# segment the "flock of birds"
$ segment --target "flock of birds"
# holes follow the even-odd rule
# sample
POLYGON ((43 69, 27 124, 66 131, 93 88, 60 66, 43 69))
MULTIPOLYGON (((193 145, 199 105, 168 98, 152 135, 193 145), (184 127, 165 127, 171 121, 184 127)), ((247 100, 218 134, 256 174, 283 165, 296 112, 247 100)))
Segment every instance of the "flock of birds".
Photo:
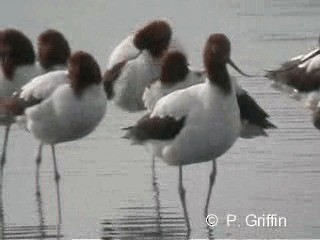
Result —
MULTIPOLYGON (((144 111, 148 112, 134 125, 126 128, 125 137, 136 143, 145 145, 153 153, 153 158, 159 158, 171 165, 179 165, 179 191, 182 204, 185 209, 185 192, 182 182, 182 165, 212 161, 212 170, 209 181, 209 190, 205 206, 205 216, 208 211, 211 193, 216 177, 216 159, 227 151, 239 137, 252 138, 259 136, 267 136, 266 129, 277 127, 268 120, 269 116, 237 81, 228 73, 227 64, 246 77, 252 77, 243 73, 231 59, 231 43, 225 34, 213 34, 208 37, 203 50, 204 69, 196 70, 189 65, 183 46, 173 33, 170 24, 163 20, 156 20, 146 24, 124 39, 114 50, 109 58, 106 72, 102 74, 99 65, 91 54, 81 51, 71 53, 70 46, 62 33, 51 29, 40 34, 37 41, 37 56, 30 40, 20 31, 13 29, 0 30, 0 56, 1 60, 0 91, 0 124, 5 127, 4 143, 1 158, 1 175, 6 161, 6 153, 11 125, 17 123, 31 133, 39 142, 36 160, 37 165, 36 178, 39 184, 39 172, 43 145, 51 146, 54 163, 55 179, 59 193, 59 175, 55 152, 55 144, 79 139, 91 133, 102 120, 106 112, 107 100, 113 100, 116 105, 127 112, 144 111)), ((304 92, 313 111, 314 125, 320 129, 320 96, 318 91, 320 87, 320 48, 307 54, 296 57, 283 64, 279 69, 267 72, 266 76, 274 81, 274 85, 283 90, 291 89, 290 93, 304 92)))

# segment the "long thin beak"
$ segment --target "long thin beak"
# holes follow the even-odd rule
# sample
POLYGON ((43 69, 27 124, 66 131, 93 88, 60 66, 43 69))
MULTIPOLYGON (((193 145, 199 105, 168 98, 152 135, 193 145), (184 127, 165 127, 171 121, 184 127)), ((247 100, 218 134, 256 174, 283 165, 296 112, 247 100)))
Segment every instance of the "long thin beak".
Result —
MULTIPOLYGON (((302 64, 307 61, 311 59, 319 54, 320 54, 320 48, 315 50, 305 55, 299 62, 288 66, 289 67, 282 68, 278 70, 269 70, 267 71, 267 75, 264 75, 268 77, 269 72, 271 74, 273 74, 288 71, 292 70, 292 69, 296 68, 301 64, 302 64)), ((270 77, 271 79, 274 77, 270 77)))
POLYGON ((244 73, 239 67, 237 67, 235 63, 230 59, 229 58, 228 62, 234 69, 242 75, 248 77, 255 77, 255 76, 244 73))
POLYGON ((301 64, 307 61, 320 54, 320 48, 306 55, 300 60, 299 64, 301 64))

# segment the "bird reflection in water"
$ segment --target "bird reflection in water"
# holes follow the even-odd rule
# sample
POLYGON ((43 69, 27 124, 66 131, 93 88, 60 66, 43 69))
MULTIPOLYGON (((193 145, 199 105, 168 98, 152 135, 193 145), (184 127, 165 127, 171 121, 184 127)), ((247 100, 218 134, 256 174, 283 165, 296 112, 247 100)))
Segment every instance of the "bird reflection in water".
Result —
POLYGON ((7 239, 55 239, 60 240, 62 236, 60 231, 61 225, 59 222, 57 225, 45 225, 45 215, 43 209, 43 204, 40 187, 39 183, 36 186, 36 200, 38 216, 39 221, 39 225, 26 225, 16 226, 18 225, 11 226, 5 222, 5 210, 3 204, 3 182, 1 182, 0 187, 0 239, 6 240, 7 239))
MULTIPOLYGON (((154 240, 161 239, 189 239, 190 233, 190 229, 186 229, 185 223, 190 219, 184 219, 176 208, 172 208, 161 206, 159 183, 156 175, 156 171, 154 159, 152 160, 152 186, 154 202, 154 206, 118 208, 127 214, 123 217, 110 219, 106 219, 102 221, 102 239, 150 239, 154 240)), ((187 214, 187 209, 185 209, 185 210, 187 214)))

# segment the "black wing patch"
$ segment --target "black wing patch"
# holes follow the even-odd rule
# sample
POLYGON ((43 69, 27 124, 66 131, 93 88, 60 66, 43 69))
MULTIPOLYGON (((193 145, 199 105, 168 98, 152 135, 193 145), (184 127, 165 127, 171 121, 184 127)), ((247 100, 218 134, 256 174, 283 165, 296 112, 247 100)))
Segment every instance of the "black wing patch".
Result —
POLYGON ((172 117, 167 116, 162 118, 158 117, 158 116, 150 118, 150 114, 147 114, 139 120, 135 126, 130 127, 123 129, 128 131, 124 137, 125 138, 131 139, 135 141, 143 142, 149 140, 170 140, 175 138, 179 134, 185 123, 186 116, 178 120, 172 117))
POLYGON ((126 65, 127 61, 127 59, 116 64, 110 69, 106 71, 103 77, 104 84, 104 88, 107 95, 107 99, 111 100, 114 96, 114 89, 113 87, 114 83, 120 75, 124 66, 126 65))
POLYGON ((320 71, 313 71, 309 73, 307 73, 305 68, 299 68, 298 66, 300 62, 300 60, 297 60, 293 61, 289 61, 285 63, 278 69, 271 71, 267 71, 266 77, 268 78, 287 85, 296 89, 299 91, 304 92, 308 92, 316 90, 320 88, 320 71))
POLYGON ((320 88, 320 71, 316 71, 308 73, 299 68, 295 68, 287 73, 286 79, 285 83, 294 88, 302 92, 308 92, 316 90, 320 88))
POLYGON ((4 98, 0 98, 0 113, 3 114, 19 116, 17 115, 23 115, 26 108, 39 104, 42 100, 41 99, 33 98, 26 100, 22 98, 12 97, 2 97, 4 98))
POLYGON ((256 125, 264 129, 272 128, 276 128, 276 126, 267 119, 269 116, 256 102, 252 97, 245 92, 243 92, 239 95, 237 95, 237 99, 240 110, 240 115, 242 120, 245 120, 252 124, 256 125))

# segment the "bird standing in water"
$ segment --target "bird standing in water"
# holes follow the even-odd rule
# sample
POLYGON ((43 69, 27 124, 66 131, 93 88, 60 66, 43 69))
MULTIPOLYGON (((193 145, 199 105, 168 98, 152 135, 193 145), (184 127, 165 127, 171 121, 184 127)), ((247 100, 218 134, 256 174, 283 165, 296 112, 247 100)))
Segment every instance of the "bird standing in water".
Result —
POLYGON ((270 79, 274 82, 273 86, 280 90, 284 92, 288 92, 297 99, 305 99, 305 105, 313 112, 312 119, 314 126, 320 130, 320 36, 318 42, 319 46, 313 50, 306 54, 297 56, 282 64, 278 69, 267 71, 266 77, 270 79))
POLYGON ((42 151, 43 145, 50 145, 52 151, 59 209, 61 209, 60 204, 60 200, 59 181, 60 177, 57 164, 55 150, 55 145, 59 143, 76 140, 84 137, 89 134, 95 129, 102 119, 106 111, 106 97, 103 87, 101 74, 99 66, 93 57, 87 53, 80 51, 75 53, 70 57, 69 62, 68 69, 50 72, 36 78, 24 87, 17 98, 11 98, 0 101, 0 112, 17 116, 23 115, 26 122, 26 127, 34 136, 39 142, 38 153, 36 159, 37 166, 36 175, 37 185, 39 182, 39 175, 42 151))
MULTIPOLYGON (((39 35, 37 45, 38 53, 39 67, 35 62, 35 58, 33 48, 30 40, 17 30, 7 29, 0 34, 2 43, 0 46, 0 52, 3 52, 2 58, 7 60, 2 61, 4 73, 9 70, 4 70, 10 66, 10 64, 4 62, 9 62, 14 71, 12 74, 12 79, 8 76, 0 81, 4 81, 0 85, 0 92, 2 92, 1 97, 11 97, 15 98, 19 95, 21 88, 35 77, 42 74, 52 71, 66 69, 67 67, 67 62, 70 56, 71 52, 68 42, 65 38, 62 33, 52 29, 46 30, 39 35)), ((1 161, 1 171, 3 171, 6 155, 6 150, 8 143, 10 126, 15 120, 12 115, 0 115, 0 123, 6 124, 6 129, 1 161)))
MULTIPOLYGON (((0 56, 1 60, 0 79, 0 99, 10 97, 24 85, 36 76, 42 73, 41 67, 36 64, 36 58, 32 43, 28 37, 23 33, 15 29, 6 29, 1 31, 0 32, 0 56)), ((6 151, 8 143, 11 124, 14 122, 14 118, 10 115, 2 114, 0 112, 0 125, 5 126, 4 140, 2 149, 0 162, 1 166, 1 177, 6 160, 6 151)))
MULTIPOLYGON (((126 138, 132 139, 134 143, 142 144, 150 148, 154 156, 158 157, 170 165, 177 165, 179 168, 179 193, 182 204, 184 210, 185 218, 188 219, 185 200, 185 191, 182 182, 182 166, 201 162, 212 161, 212 170, 209 180, 209 188, 205 206, 205 215, 207 215, 212 189, 217 173, 215 160, 229 149, 240 135, 242 130, 242 122, 246 117, 246 121, 258 125, 263 129, 276 127, 266 119, 268 116, 245 91, 238 91, 238 87, 234 79, 230 77, 227 68, 227 64, 229 64, 242 74, 243 73, 230 59, 231 45, 229 39, 223 34, 212 34, 206 42, 203 55, 203 59, 206 72, 206 78, 205 82, 169 94, 161 98, 155 105, 154 109, 149 113, 139 120, 135 126, 127 128, 126 138)), ((187 228, 190 230, 190 223, 187 219, 187 228)))

